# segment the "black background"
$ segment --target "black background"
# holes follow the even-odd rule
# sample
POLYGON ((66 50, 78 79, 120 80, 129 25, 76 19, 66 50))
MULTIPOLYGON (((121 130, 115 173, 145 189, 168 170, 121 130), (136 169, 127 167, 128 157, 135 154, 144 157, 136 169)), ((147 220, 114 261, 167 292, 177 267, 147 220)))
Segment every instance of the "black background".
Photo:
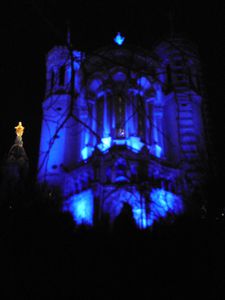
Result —
MULTIPOLYGON (((11 299, 42 299, 49 298, 72 299, 112 299, 119 299, 123 297, 117 292, 123 288, 127 293, 123 299, 134 299, 134 292, 138 292, 137 298, 152 299, 185 299, 190 292, 188 300, 200 292, 198 299, 224 299, 224 271, 225 267, 224 220, 218 221, 182 219, 175 224, 156 227, 152 234, 146 233, 136 235, 129 227, 123 236, 86 232, 85 228, 74 232, 74 225, 70 216, 66 216, 49 207, 42 196, 32 194, 31 199, 32 205, 25 206, 22 199, 16 198, 18 206, 13 209, 6 208, 0 210, 0 221, 1 279, 0 294, 11 296, 11 299), (157 296, 152 298, 154 291, 157 296)), ((0 19, 0 36, 1 40, 0 55, 0 99, 1 103, 0 116, 1 141, 0 146, 0 159, 3 163, 15 138, 14 128, 21 120, 25 126, 24 145, 30 160, 31 175, 35 177, 35 168, 37 163, 41 124, 41 107, 45 90, 45 56, 52 47, 66 42, 67 21, 71 24, 71 38, 75 49, 88 53, 100 47, 111 45, 117 32, 126 37, 125 43, 145 48, 151 50, 153 43, 168 36, 170 31, 169 13, 172 11, 174 32, 182 34, 198 45, 208 100, 209 111, 211 118, 211 131, 218 174, 210 196, 211 208, 223 205, 224 167, 224 159, 225 147, 224 143, 225 59, 225 1, 152 1, 73 1, 33 0, 31 1, 7 1, 4 7, 1 2, 0 19)))

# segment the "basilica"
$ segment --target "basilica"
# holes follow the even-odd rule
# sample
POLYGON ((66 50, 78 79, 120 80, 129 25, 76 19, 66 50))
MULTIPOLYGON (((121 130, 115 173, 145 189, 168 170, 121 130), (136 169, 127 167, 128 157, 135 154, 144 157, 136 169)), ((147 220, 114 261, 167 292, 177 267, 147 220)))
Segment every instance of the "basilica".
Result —
POLYGON ((192 205, 192 196, 197 190, 201 195, 201 188, 205 179, 205 167, 207 163, 206 138, 206 127, 204 113, 204 98, 201 69, 197 47, 184 38, 176 37, 165 39, 146 49, 129 45, 128 41, 118 33, 111 45, 87 53, 74 49, 70 42, 53 47, 46 56, 46 86, 45 97, 42 105, 43 113, 38 170, 38 182, 60 189, 63 199, 62 210, 71 212, 77 224, 95 225, 103 219, 112 224, 126 204, 130 204, 136 224, 140 228, 146 228, 161 219, 174 217, 190 209, 192 205))

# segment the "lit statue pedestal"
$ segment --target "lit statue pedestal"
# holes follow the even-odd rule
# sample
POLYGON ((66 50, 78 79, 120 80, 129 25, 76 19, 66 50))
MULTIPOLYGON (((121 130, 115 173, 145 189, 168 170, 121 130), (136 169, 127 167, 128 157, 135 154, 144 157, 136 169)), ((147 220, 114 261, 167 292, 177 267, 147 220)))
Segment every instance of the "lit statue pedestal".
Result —
POLYGON ((28 158, 24 148, 23 143, 22 136, 24 132, 24 127, 22 126, 22 122, 18 122, 20 123, 15 127, 16 133, 16 138, 14 143, 12 147, 10 148, 5 165, 4 166, 3 177, 2 190, 4 195, 3 197, 10 202, 10 207, 15 206, 16 200, 21 194, 22 196, 25 186, 25 182, 28 174, 29 166, 28 158))
POLYGON ((14 145, 11 148, 9 152, 7 160, 7 164, 12 166, 12 173, 11 175, 19 180, 24 179, 27 174, 28 170, 28 159, 27 155, 23 146, 23 142, 22 138, 24 131, 24 127, 22 126, 22 122, 19 122, 17 126, 15 127, 16 133, 16 137, 14 145))

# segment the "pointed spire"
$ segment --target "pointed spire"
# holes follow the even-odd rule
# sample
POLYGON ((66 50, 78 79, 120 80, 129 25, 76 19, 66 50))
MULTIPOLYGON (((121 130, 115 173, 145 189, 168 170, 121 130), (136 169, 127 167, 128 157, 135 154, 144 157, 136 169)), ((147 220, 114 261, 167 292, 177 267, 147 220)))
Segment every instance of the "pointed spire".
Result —
POLYGON ((67 45, 70 46, 71 46, 71 34, 70 27, 70 23, 71 22, 67 21, 67 45))

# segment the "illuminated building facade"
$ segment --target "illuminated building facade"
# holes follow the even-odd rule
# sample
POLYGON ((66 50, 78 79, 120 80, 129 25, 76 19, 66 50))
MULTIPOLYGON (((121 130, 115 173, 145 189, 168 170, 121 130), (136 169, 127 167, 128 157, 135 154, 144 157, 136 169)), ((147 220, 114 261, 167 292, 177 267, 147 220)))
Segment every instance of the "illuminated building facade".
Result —
POLYGON ((120 42, 89 54, 82 53, 64 46, 56 46, 48 53, 46 61, 46 92, 43 104, 43 117, 40 147, 38 181, 50 185, 59 187, 65 200, 63 209, 71 211, 77 223, 95 224, 105 218, 112 222, 120 213, 124 202, 131 205, 137 225, 141 228, 149 227, 158 219, 181 213, 189 207, 188 200, 194 191, 200 187, 204 179, 204 174, 199 166, 206 162, 206 153, 203 117, 203 100, 200 65, 196 48, 184 39, 169 39, 157 44, 152 52, 137 48, 125 46, 120 35, 120 42))

